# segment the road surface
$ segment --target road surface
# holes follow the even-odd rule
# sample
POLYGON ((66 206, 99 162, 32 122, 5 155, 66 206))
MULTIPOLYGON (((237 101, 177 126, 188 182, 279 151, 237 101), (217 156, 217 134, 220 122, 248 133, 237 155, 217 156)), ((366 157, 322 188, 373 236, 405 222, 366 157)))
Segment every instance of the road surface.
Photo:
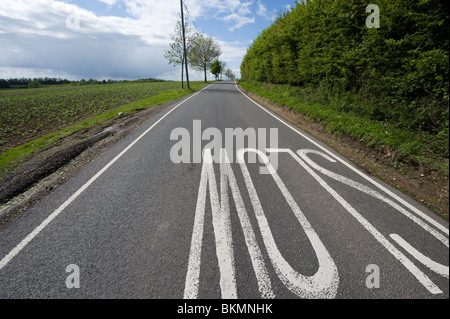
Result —
POLYGON ((218 82, 158 114, 106 152, 82 171, 36 205, 0 230, 0 298, 136 298, 169 299, 194 298, 226 299, 293 298, 449 298, 449 272, 448 223, 411 199, 377 179, 367 175, 333 150, 269 112, 246 97, 233 82, 218 82))

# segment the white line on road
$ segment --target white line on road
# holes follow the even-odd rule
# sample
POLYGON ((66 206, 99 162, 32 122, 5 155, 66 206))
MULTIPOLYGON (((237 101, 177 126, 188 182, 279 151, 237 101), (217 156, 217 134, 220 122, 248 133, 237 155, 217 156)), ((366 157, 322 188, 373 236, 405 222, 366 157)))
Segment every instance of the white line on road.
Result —
POLYGON ((265 266, 263 257, 256 241, 256 237, 252 227, 242 198, 225 149, 220 149, 220 199, 219 199, 212 158, 211 149, 205 148, 194 222, 184 294, 184 299, 194 299, 198 298, 201 257, 201 253, 203 242, 205 208, 208 188, 213 221, 213 226, 216 244, 216 253, 219 265, 221 293, 222 297, 226 299, 237 298, 236 280, 232 242, 228 187, 230 187, 249 252, 262 298, 274 298, 269 276, 265 266))
POLYGON ((224 182, 226 173, 223 166, 221 168, 221 174, 220 189, 221 195, 220 200, 217 189, 217 185, 214 173, 213 161, 210 149, 205 149, 206 160, 205 161, 208 168, 208 175, 212 215, 212 220, 216 243, 216 254, 219 262, 220 278, 220 284, 222 292, 222 298, 227 299, 237 299, 237 294, 236 281, 233 249, 232 244, 231 227, 228 192, 228 186, 224 182))
POLYGON ((30 242, 49 224, 68 206, 81 194, 94 182, 110 167, 126 153, 130 149, 150 131, 158 124, 182 104, 194 97, 210 86, 210 85, 198 92, 182 101, 174 107, 131 143, 121 152, 92 177, 92 178, 81 187, 39 225, 5 256, 0 260, 0 271, 30 242))
POLYGON ((431 259, 420 252, 403 239, 402 237, 397 234, 390 234, 390 237, 396 242, 404 249, 413 256, 424 265, 433 271, 443 276, 448 279, 449 277, 449 267, 436 262, 431 259))
POLYGON ((237 154, 238 160, 249 194, 263 241, 270 259, 278 276, 286 287, 292 292, 303 298, 333 298, 336 296, 339 282, 339 277, 337 268, 331 256, 316 232, 303 213, 288 190, 265 154, 259 150, 253 149, 240 149, 237 154), (264 163, 279 189, 298 221, 309 240, 312 247, 316 255, 319 267, 314 275, 308 276, 303 275, 295 270, 286 260, 282 255, 277 246, 254 185, 244 159, 244 155, 249 152, 255 152, 264 163))
POLYGON ((438 231, 421 220, 396 203, 375 190, 371 188, 346 177, 328 170, 320 166, 310 159, 307 154, 312 153, 320 156, 326 159, 331 162, 335 162, 334 160, 325 154, 315 150, 305 149, 297 150, 297 154, 309 165, 313 168, 325 175, 333 179, 351 187, 368 195, 378 199, 386 203, 404 215, 409 218, 421 227, 444 244, 448 249, 449 245, 449 240, 442 234, 438 231))
POLYGON ((433 294, 439 294, 443 292, 418 268, 402 253, 393 245, 366 219, 355 209, 317 174, 297 155, 289 149, 280 149, 276 150, 270 150, 273 151, 284 152, 290 154, 313 178, 339 202, 366 230, 400 262, 404 265, 429 292, 433 294))
MULTIPOLYGON (((191 243, 184 294, 184 299, 194 299, 198 298, 201 257, 204 227, 204 220, 208 187, 212 214, 212 220, 216 244, 216 253, 218 261, 220 273, 220 283, 222 298, 227 299, 233 299, 237 298, 237 293, 231 232, 230 212, 228 206, 228 193, 222 176, 220 181, 221 187, 221 198, 219 198, 211 153, 211 149, 205 149, 199 189, 194 220, 194 225, 191 243)), ((221 168, 221 175, 226 174, 221 168)))
POLYGON ((258 284, 259 289, 262 298, 274 298, 275 296, 273 292, 269 275, 264 263, 264 259, 261 251, 257 243, 256 236, 252 226, 242 197, 228 158, 225 149, 220 150, 222 154, 221 170, 226 171, 221 181, 221 185, 228 182, 231 189, 237 212, 244 235, 245 240, 250 256, 252 264, 258 284))
POLYGON ((200 182, 194 220, 194 224, 191 242, 188 265, 184 293, 184 299, 196 299, 198 295, 201 259, 201 253, 203 237, 204 220, 206 200, 207 196, 208 169, 204 162, 202 168, 200 182))

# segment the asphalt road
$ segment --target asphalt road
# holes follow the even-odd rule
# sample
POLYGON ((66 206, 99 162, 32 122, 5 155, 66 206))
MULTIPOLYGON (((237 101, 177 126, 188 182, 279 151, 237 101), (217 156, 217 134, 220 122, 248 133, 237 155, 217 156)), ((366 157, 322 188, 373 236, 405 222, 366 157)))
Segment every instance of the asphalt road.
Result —
POLYGON ((152 118, 47 197, 0 230, 0 298, 150 298, 155 299, 202 298, 285 298, 449 298, 449 268, 448 223, 411 199, 376 178, 368 176, 336 152, 252 102, 231 82, 221 82, 209 86, 152 118), (242 134, 246 136, 244 146, 237 143, 242 134))

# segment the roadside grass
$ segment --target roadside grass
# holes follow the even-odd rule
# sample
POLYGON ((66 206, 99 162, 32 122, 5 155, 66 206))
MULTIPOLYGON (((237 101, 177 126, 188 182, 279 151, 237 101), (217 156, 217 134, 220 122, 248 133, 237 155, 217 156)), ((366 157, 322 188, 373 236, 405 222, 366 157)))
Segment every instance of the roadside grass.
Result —
POLYGON ((369 118, 367 110, 373 109, 373 102, 349 95, 326 95, 319 89, 315 91, 309 89, 290 87, 286 85, 277 85, 254 82, 239 82, 242 87, 278 105, 286 107, 301 115, 310 122, 319 122, 323 124, 326 132, 337 135, 345 134, 372 148, 386 147, 392 152, 396 152, 396 156, 391 165, 400 167, 404 161, 413 161, 419 164, 426 163, 431 163, 440 169, 442 174, 448 176, 448 153, 446 159, 441 150, 447 145, 449 140, 448 136, 435 136, 419 131, 410 131, 396 127, 396 123, 390 123, 386 121, 377 121, 369 118), (358 112, 347 111, 352 103, 351 109, 358 109, 358 112))
POLYGON ((114 122, 118 117, 118 113, 122 113, 125 115, 131 114, 181 98, 189 94, 200 90, 209 83, 199 82, 191 82, 191 90, 185 89, 170 89, 160 94, 138 101, 122 105, 74 124, 50 133, 18 146, 7 150, 0 154, 0 179, 15 168, 24 163, 36 154, 52 145, 59 140, 69 136, 81 130, 87 129, 98 126, 105 126, 114 122))

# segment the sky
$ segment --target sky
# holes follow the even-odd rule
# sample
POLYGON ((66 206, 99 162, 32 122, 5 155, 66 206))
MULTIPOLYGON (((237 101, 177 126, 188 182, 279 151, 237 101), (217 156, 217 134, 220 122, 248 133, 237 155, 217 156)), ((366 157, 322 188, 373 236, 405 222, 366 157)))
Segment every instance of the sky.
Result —
MULTIPOLYGON (((178 81, 181 77, 181 67, 170 65, 164 57, 164 51, 168 50, 175 23, 180 13, 180 0, 0 0, 0 79, 46 77, 79 80, 92 78, 96 79, 131 80, 153 78, 178 81)), ((289 10, 291 6, 295 6, 295 0, 184 0, 186 19, 190 21, 192 27, 206 35, 211 35, 221 48, 222 54, 219 59, 225 62, 238 78, 240 77, 240 65, 247 49, 262 30, 268 27, 280 13, 289 10)), ((202 73, 189 68, 190 80, 203 80, 202 73)), ((207 78, 212 79, 213 75, 209 73, 207 78)))

